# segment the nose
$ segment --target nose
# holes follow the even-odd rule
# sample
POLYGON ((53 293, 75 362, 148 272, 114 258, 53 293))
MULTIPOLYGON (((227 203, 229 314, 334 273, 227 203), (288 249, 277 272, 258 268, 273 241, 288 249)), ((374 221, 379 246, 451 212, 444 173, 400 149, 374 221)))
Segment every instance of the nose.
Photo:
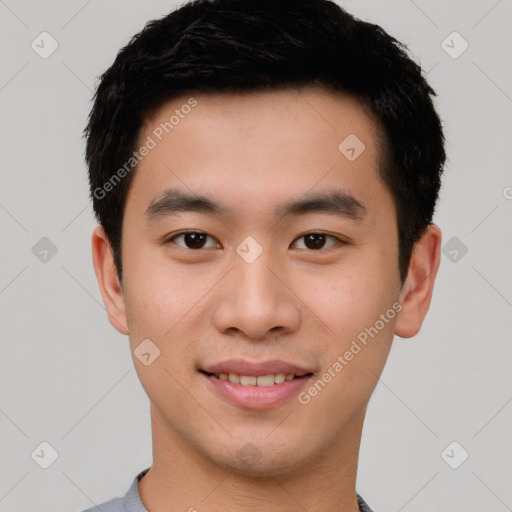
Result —
POLYGON ((237 256, 233 268, 221 283, 221 287, 214 306, 213 321, 216 329, 224 334, 242 334, 247 338, 254 340, 263 340, 290 333, 298 330, 301 320, 301 314, 300 301, 288 282, 286 272, 272 260, 270 253, 264 251, 253 263, 248 263, 237 256))

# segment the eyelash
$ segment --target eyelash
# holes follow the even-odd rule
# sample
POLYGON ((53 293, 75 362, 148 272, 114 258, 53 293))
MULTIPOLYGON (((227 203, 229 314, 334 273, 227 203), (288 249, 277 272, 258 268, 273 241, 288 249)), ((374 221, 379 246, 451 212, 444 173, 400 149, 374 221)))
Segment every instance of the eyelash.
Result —
MULTIPOLYGON (((193 251, 199 251, 204 248, 194 249, 180 246, 174 242, 175 238, 188 234, 202 234, 214 239, 212 236, 200 231, 183 231, 173 235, 165 240, 164 243, 167 244, 172 243, 183 249, 193 251)), ((334 240, 337 242, 326 248, 329 249, 336 246, 346 245, 346 242, 332 235, 326 233, 315 231, 305 233, 297 237, 294 241, 299 239, 304 238, 309 235, 323 235, 334 240)), ((317 250, 313 249, 306 249, 310 252, 321 252, 326 250, 323 247, 317 250)))

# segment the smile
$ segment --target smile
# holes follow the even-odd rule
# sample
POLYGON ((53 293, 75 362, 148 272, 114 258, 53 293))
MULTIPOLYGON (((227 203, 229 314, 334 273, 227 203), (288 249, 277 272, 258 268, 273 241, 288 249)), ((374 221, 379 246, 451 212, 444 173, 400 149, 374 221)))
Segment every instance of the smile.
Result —
POLYGON ((266 375, 256 376, 241 375, 233 373, 220 373, 216 374, 209 374, 221 380, 230 382, 234 384, 240 384, 244 386, 257 386, 264 387, 273 386, 277 384, 281 384, 287 381, 292 380, 297 377, 293 374, 289 374, 279 373, 266 375))
POLYGON ((288 400, 297 395, 312 377, 313 373, 300 366, 280 361, 254 362, 232 360, 199 369, 199 373, 206 379, 210 390, 215 396, 232 405, 247 409, 263 409, 275 407, 283 404, 288 400))

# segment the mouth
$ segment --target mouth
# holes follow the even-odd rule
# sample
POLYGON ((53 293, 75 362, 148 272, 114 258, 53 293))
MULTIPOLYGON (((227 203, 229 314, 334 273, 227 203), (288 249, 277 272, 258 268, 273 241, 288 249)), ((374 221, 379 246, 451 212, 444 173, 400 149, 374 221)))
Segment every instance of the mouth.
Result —
POLYGON ((293 380, 306 378, 313 375, 311 371, 302 375, 296 375, 292 373, 287 374, 283 373, 272 373, 265 375, 243 375, 235 373, 212 373, 201 370, 201 373, 219 380, 229 382, 233 384, 239 384, 243 386, 248 386, 269 387, 285 383, 293 380))
POLYGON ((246 361, 232 360, 199 369, 198 370, 207 381, 209 390, 229 404, 248 409, 260 409, 277 407, 297 394, 315 374, 300 366, 280 361, 270 361, 261 363, 250 363, 246 361))

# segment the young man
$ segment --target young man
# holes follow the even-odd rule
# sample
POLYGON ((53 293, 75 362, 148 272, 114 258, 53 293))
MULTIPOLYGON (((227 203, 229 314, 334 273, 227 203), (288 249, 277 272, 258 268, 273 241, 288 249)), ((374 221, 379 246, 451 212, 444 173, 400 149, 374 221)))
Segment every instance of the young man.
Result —
POLYGON ((356 489, 358 453, 367 405, 385 364, 394 335, 410 337, 417 333, 428 310, 440 257, 441 230, 431 223, 445 159, 443 130, 431 98, 435 94, 399 43, 376 25, 361 22, 328 0, 202 0, 186 4, 162 19, 151 22, 121 51, 100 82, 86 132, 91 193, 99 224, 92 237, 94 267, 110 321, 117 330, 128 335, 136 371, 149 398, 153 441, 153 464, 136 476, 126 495, 88 510, 139 512, 198 511, 371 511, 356 489))

